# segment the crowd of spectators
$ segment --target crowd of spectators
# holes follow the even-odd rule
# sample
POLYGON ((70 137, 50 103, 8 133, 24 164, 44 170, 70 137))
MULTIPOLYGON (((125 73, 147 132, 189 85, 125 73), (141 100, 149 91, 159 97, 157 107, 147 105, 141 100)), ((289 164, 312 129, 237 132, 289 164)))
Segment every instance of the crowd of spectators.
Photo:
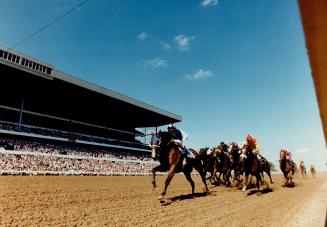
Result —
POLYGON ((37 141, 30 141, 18 139, 4 138, 0 138, 0 144, 13 144, 15 151, 25 151, 45 153, 56 154, 63 154, 73 156, 82 156, 102 158, 106 158, 127 160, 150 161, 150 153, 140 152, 123 151, 103 149, 94 147, 87 147, 80 145, 70 145, 57 143, 53 143, 37 141))
POLYGON ((10 173, 10 171, 14 171, 24 173, 29 173, 33 172, 36 174, 44 174, 48 172, 52 174, 79 175, 113 175, 136 174, 149 174, 151 170, 155 165, 155 163, 148 162, 146 163, 124 162, 103 160, 84 159, 66 158, 51 156, 31 155, 5 154, 0 153, 0 173, 10 173))
POLYGON ((136 140, 132 141, 126 141, 115 139, 101 137, 92 135, 88 135, 77 133, 58 130, 46 128, 27 125, 21 125, 21 127, 20 127, 15 123, 3 121, 0 121, 0 129, 4 130, 20 132, 29 133, 45 136, 59 138, 63 138, 69 140, 78 140, 82 141, 89 142, 104 144, 117 145, 122 146, 135 147, 144 149, 148 149, 148 147, 144 144, 136 140))
POLYGON ((68 145, 58 143, 54 143, 7 138, 0 138, 0 173, 7 173, 11 171, 26 172, 51 172, 60 174, 89 175, 109 175, 132 174, 146 174, 150 173, 152 168, 157 164, 152 161, 150 157, 150 153, 146 153, 117 151, 110 151, 94 147, 88 147, 68 145), (13 151, 5 151, 3 145, 12 143, 13 147, 13 151))

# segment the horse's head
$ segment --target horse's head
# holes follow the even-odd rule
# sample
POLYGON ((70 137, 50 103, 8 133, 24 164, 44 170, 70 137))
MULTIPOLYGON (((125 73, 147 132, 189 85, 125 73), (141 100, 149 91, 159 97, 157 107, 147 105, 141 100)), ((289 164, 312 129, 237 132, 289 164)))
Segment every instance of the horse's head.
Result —
POLYGON ((150 139, 150 144, 152 151, 151 157, 155 160, 157 159, 160 151, 161 137, 160 139, 159 134, 152 134, 151 141, 150 139))
POLYGON ((171 134, 165 131, 160 131, 156 134, 152 134, 150 145, 152 149, 152 153, 151 157, 156 160, 160 154, 161 151, 161 153, 166 150, 166 149, 171 143, 171 134))

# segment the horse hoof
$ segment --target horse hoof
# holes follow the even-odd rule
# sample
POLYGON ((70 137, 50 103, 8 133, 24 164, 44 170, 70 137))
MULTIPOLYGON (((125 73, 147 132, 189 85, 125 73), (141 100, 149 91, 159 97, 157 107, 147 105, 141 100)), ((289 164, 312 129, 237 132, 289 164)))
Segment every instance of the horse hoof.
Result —
POLYGON ((242 190, 242 192, 245 192, 246 191, 246 187, 243 187, 242 190))
POLYGON ((159 196, 158 199, 161 203, 164 203, 164 196, 159 196))
POLYGON ((261 196, 263 194, 260 192, 256 192, 256 196, 261 196))

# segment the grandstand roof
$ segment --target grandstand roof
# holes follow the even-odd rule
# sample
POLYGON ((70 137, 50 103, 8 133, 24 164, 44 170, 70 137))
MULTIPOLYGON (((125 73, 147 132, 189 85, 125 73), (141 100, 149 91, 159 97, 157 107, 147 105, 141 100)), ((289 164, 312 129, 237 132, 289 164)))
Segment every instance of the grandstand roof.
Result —
POLYGON ((299 4, 306 41, 313 79, 317 97, 323 129, 324 131, 325 141, 327 141, 327 73, 327 0, 314 0, 316 1, 298 0, 299 4))
POLYGON ((111 128, 127 129, 141 127, 148 127, 159 126, 171 123, 180 122, 182 117, 132 98, 91 83, 85 81, 57 70, 51 65, 0 46, 0 82, 1 86, 0 93, 1 96, 0 103, 1 108, 8 108, 16 111, 20 109, 22 101, 22 97, 24 97, 24 110, 44 117, 49 116, 60 119, 67 119, 94 125, 111 128))

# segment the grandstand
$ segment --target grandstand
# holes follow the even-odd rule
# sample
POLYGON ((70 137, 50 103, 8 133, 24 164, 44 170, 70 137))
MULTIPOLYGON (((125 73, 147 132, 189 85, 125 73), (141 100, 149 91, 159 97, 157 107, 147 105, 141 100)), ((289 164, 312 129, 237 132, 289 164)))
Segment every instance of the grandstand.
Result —
MULTIPOLYGON (((0 173, 12 172, 45 171, 53 172, 51 165, 57 162, 66 163, 68 159, 72 162, 63 165, 64 172, 69 170, 68 165, 73 169, 77 166, 83 166, 77 172, 104 174, 115 172, 114 169, 106 168, 114 163, 124 172, 124 168, 117 164, 126 162, 141 166, 148 165, 150 161, 145 158, 149 153, 149 147, 135 138, 146 135, 136 129, 140 128, 157 127, 172 123, 180 122, 182 117, 132 98, 82 80, 57 70, 51 65, 27 56, 4 47, 0 47, 0 147, 0 173), (101 172, 93 162, 97 163, 101 166, 105 162, 107 167, 103 167, 101 172), (8 167, 8 163, 17 163, 14 168, 8 167), (18 166, 25 167, 19 170, 18 166), (25 165, 27 160, 30 165, 25 165), (52 158, 58 159, 53 162, 52 158)), ((62 172, 59 168, 53 171, 62 172)))

